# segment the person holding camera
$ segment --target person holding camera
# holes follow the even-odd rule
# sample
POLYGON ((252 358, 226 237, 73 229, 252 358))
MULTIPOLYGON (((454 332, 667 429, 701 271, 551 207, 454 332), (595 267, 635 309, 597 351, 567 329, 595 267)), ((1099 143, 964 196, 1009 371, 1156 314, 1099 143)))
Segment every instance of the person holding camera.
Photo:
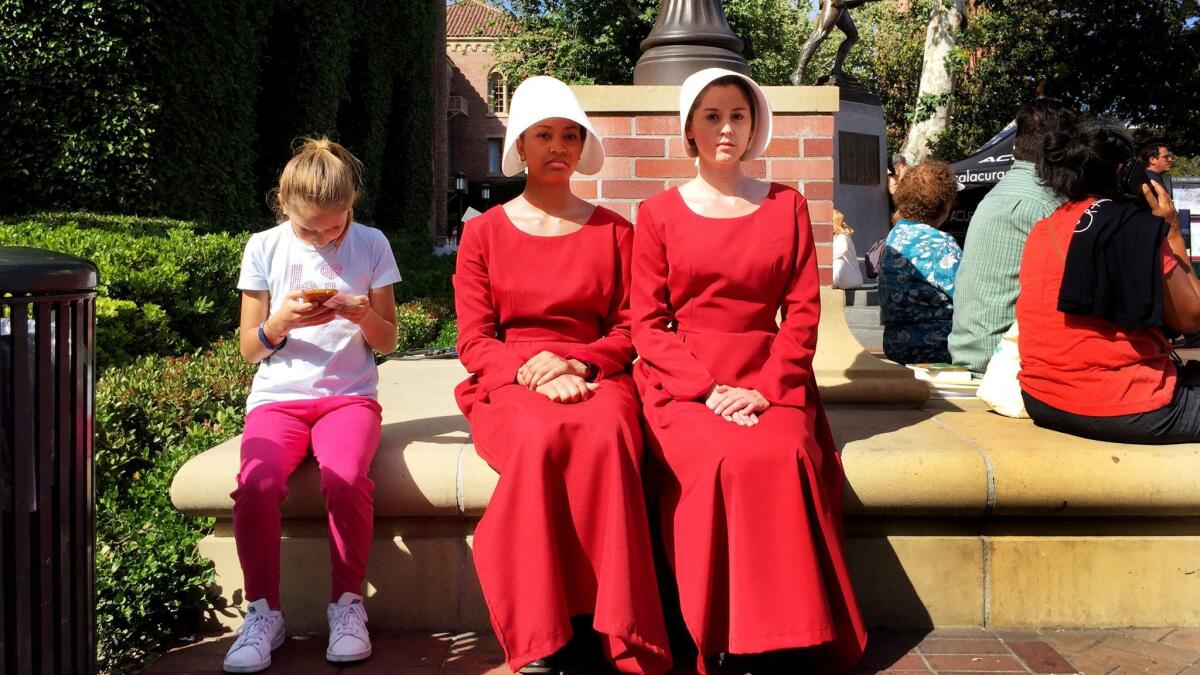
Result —
POLYGON ((1172 198, 1174 197, 1172 181, 1169 172, 1173 169, 1174 161, 1174 156, 1166 144, 1160 141, 1151 141, 1143 146, 1138 155, 1145 161, 1145 173, 1151 180, 1155 180, 1161 183, 1172 198))
POLYGON ((1122 124, 1095 119, 1080 123, 1074 132, 1049 136, 1037 171, 1047 186, 1067 202, 1034 227, 1025 245, 1020 274, 1021 290, 1016 304, 1021 362, 1019 379, 1027 412, 1037 425, 1074 435, 1113 442, 1158 444, 1200 441, 1200 382, 1186 376, 1163 330, 1189 333, 1200 330, 1200 281, 1191 267, 1173 203, 1161 182, 1140 180, 1133 142, 1122 124))

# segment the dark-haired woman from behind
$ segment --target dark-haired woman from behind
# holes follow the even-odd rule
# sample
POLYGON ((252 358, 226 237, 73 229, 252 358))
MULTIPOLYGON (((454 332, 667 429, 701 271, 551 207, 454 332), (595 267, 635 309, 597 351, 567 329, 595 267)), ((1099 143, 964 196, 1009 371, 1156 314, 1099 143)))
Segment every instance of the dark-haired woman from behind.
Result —
POLYGON ((1080 436, 1123 443, 1174 443, 1200 441, 1200 385, 1184 377, 1163 329, 1185 332, 1200 331, 1200 282, 1191 266, 1172 201, 1160 183, 1140 186, 1145 205, 1122 196, 1121 169, 1135 159, 1133 142, 1123 126, 1109 121, 1086 121, 1073 132, 1049 138, 1039 166, 1039 176, 1067 202, 1033 228, 1023 253, 1016 313, 1020 327, 1021 385, 1027 410, 1037 425, 1080 436))

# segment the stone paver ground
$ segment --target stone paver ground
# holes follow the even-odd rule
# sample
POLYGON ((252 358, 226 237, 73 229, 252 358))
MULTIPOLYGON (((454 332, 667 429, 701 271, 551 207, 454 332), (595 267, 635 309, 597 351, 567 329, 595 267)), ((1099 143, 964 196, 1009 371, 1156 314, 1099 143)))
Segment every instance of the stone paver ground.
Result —
MULTIPOLYGON (((1165 628, 1110 630, 1051 630, 1032 632, 962 630, 914 633, 874 630, 868 652, 856 673, 937 673, 943 675, 959 673, 1107 674, 1147 673, 1155 675, 1200 675, 1200 628, 1165 628)), ((375 656, 363 664, 342 669, 324 661, 325 636, 294 636, 276 652, 270 673, 302 675, 345 672, 349 675, 508 675, 500 649, 491 633, 377 632, 373 634, 375 656)), ((197 675, 221 672, 222 657, 234 638, 229 633, 177 648, 145 669, 145 673, 189 673, 197 675)), ((688 675, 690 671, 678 668, 673 675, 688 675)))

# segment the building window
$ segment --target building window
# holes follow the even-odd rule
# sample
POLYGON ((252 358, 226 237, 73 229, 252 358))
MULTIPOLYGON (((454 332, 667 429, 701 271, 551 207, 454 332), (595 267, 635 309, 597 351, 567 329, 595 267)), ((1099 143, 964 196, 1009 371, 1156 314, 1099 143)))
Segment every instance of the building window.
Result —
POLYGON ((492 114, 503 114, 507 113, 509 94, 509 90, 506 78, 500 71, 494 71, 488 75, 488 111, 492 114))
POLYGON ((489 138, 487 141, 488 173, 493 175, 502 173, 503 139, 499 138, 489 138))

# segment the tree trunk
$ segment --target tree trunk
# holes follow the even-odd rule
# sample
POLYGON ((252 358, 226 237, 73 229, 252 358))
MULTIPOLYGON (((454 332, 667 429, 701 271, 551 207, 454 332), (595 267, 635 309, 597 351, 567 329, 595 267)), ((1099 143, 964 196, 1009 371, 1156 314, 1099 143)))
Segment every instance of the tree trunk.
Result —
POLYGON ((957 31, 965 24, 967 13, 966 0, 934 0, 925 42, 922 71, 918 93, 916 121, 911 125, 901 152, 914 164, 924 161, 930 153, 931 146, 948 126, 950 105, 953 95, 953 81, 947 69, 946 61, 954 49, 957 31))

